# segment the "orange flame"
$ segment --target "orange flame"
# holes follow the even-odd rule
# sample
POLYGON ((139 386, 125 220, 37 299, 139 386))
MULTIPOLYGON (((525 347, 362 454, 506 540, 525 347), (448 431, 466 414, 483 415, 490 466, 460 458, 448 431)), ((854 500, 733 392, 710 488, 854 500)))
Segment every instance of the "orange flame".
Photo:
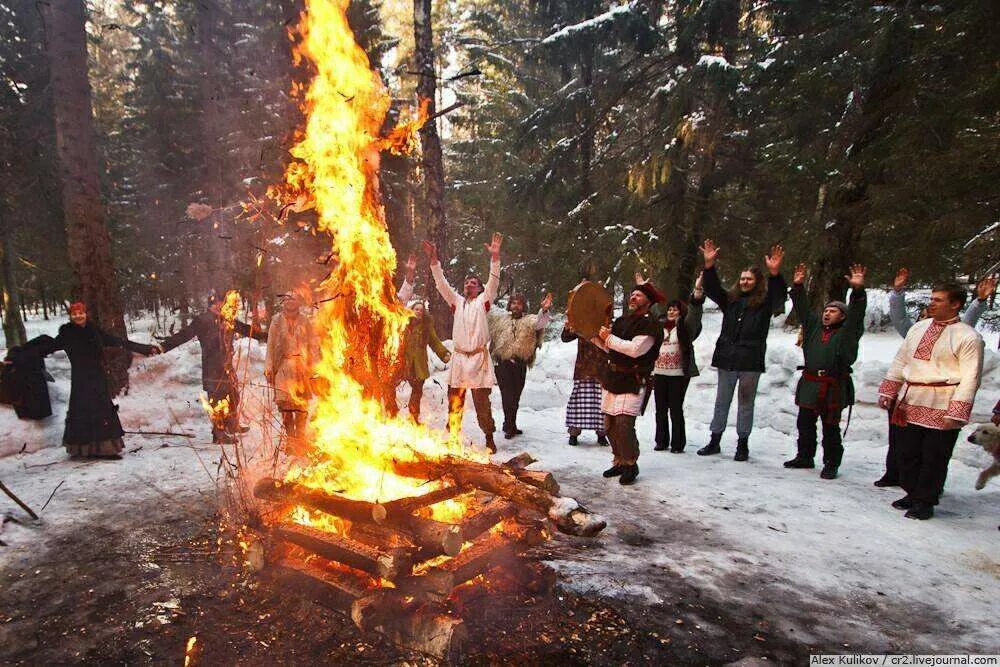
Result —
POLYGON ((231 408, 228 398, 223 398, 217 401, 212 401, 205 392, 199 398, 203 408, 209 415, 214 428, 222 430, 224 429, 231 408))
POLYGON ((240 296, 238 291, 234 290, 228 290, 220 308, 220 315, 227 329, 231 330, 234 326, 234 321, 238 314, 240 306, 240 296))
MULTIPOLYGON (((307 0, 294 51, 296 63, 307 59, 317 72, 306 90, 298 93, 307 119, 292 154, 279 195, 286 208, 294 201, 296 209, 315 208, 319 230, 329 234, 338 263, 319 289, 327 293, 313 319, 319 350, 311 384, 316 398, 309 427, 310 463, 292 468, 287 477, 307 486, 373 502, 426 493, 437 485, 397 476, 392 471, 392 460, 411 457, 413 450, 430 457, 454 453, 485 461, 485 454, 464 452, 461 443, 434 434, 406 419, 391 416, 384 403, 394 400, 398 351, 411 313, 397 300, 392 280, 397 260, 389 238, 378 185, 379 150, 404 151, 415 147, 417 132, 427 117, 427 104, 422 105, 419 115, 383 137, 380 133, 390 106, 390 96, 351 32, 345 13, 349 0, 307 0)), ((297 508, 292 519, 341 533, 345 528, 342 522, 297 508)), ((441 520, 462 515, 465 507, 461 501, 452 501, 434 506, 433 515, 441 520)))

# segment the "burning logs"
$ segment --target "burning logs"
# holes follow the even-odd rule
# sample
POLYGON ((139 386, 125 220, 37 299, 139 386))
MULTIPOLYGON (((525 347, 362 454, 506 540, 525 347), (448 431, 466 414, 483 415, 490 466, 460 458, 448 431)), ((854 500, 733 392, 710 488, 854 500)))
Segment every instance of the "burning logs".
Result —
POLYGON ((306 526, 295 524, 284 524, 274 527, 271 531, 275 538, 294 544, 329 560, 339 562, 383 579, 394 579, 402 574, 410 573, 413 564, 410 552, 400 548, 383 550, 331 533, 306 526))
POLYGON ((520 505, 530 507, 547 515, 560 531, 572 535, 590 537, 595 535, 606 527, 606 521, 601 517, 592 513, 572 499, 560 497, 519 479, 516 474, 524 470, 509 467, 478 463, 452 457, 445 457, 435 460, 420 458, 413 461, 394 461, 394 471, 399 475, 427 479, 451 478, 458 484, 470 486, 496 494, 520 505))
POLYGON ((549 473, 526 470, 535 459, 523 453, 501 466, 453 458, 395 461, 392 468, 397 475, 426 480, 445 480, 447 485, 418 496, 377 503, 352 499, 296 483, 264 478, 254 487, 254 497, 277 505, 284 512, 294 504, 341 519, 335 532, 283 520, 271 525, 262 543, 264 570, 277 581, 313 601, 349 615, 360 630, 376 630, 398 644, 441 658, 449 657, 466 637, 461 619, 442 611, 460 609, 469 590, 474 594, 482 576, 484 584, 543 588, 553 583, 544 576, 553 574, 541 565, 522 561, 522 553, 546 539, 545 515, 564 533, 591 537, 605 528, 605 521, 571 499, 558 496, 559 485, 549 473), (462 519, 450 524, 429 518, 436 504, 458 498, 466 510, 462 519), (299 562, 302 549, 311 556, 299 562))
MULTIPOLYGON (((353 500, 314 489, 310 489, 294 483, 286 483, 270 478, 264 478, 255 485, 254 494, 257 498, 278 502, 300 504, 354 522, 373 523, 377 505, 369 502, 353 500)), ((462 540, 458 527, 410 514, 386 514, 384 521, 409 534, 425 553, 431 555, 456 555, 461 549, 462 540)))

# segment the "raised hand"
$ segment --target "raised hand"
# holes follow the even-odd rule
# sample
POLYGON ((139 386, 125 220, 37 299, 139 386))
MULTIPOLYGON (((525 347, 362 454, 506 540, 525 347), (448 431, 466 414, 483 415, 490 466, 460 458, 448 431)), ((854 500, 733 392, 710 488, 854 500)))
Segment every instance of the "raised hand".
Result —
POLYGON ((778 275, 784 256, 784 248, 779 244, 772 246, 769 253, 764 258, 765 263, 771 275, 774 276, 778 275))
POLYGON ((801 285, 804 283, 807 273, 807 268, 804 263, 800 263, 794 268, 793 275, 793 284, 797 285, 801 285))
POLYGON ((429 263, 432 265, 439 263, 436 246, 432 243, 426 240, 425 239, 422 243, 423 250, 428 258, 429 263))
POLYGON ((985 277, 977 283, 976 290, 976 294, 978 299, 983 301, 987 300, 997 287, 998 279, 996 275, 985 277))
POLYGON ((694 284, 694 288, 693 293, 695 298, 699 299, 703 296, 704 292, 703 287, 703 273, 699 272, 694 284))
POLYGON ((906 268, 902 267, 897 272, 893 282, 893 289, 896 291, 901 291, 907 284, 910 271, 906 268))
POLYGON ((716 246, 711 239, 705 239, 704 243, 699 248, 704 258, 705 268, 711 268, 714 264, 717 258, 720 248, 716 246))
POLYGON ((553 297, 552 293, 547 293, 544 297, 541 302, 541 309, 546 312, 550 309, 553 302, 553 297))
POLYGON ((500 257, 500 250, 502 242, 502 235, 498 233, 494 232, 492 236, 492 241, 488 244, 484 244, 484 246, 489 253, 492 261, 498 261, 500 257))
POLYGON ((864 281, 866 273, 866 267, 859 264, 855 264, 851 266, 849 274, 844 276, 852 289, 861 289, 864 285, 864 281))
POLYGON ((408 281, 412 282, 412 279, 415 275, 417 264, 416 258, 414 254, 410 252, 404 265, 405 273, 408 281))
POLYGON ((640 285, 648 282, 648 279, 644 278, 641 271, 636 271, 634 275, 635 284, 640 285))

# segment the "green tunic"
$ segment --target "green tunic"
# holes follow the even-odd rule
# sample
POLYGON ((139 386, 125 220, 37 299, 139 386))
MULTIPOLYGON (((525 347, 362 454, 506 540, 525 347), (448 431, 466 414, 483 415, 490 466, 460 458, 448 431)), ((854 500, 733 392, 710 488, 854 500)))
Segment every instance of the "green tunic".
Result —
POLYGON ((811 310, 804 287, 800 285, 793 285, 790 293, 794 309, 803 327, 804 372, 797 385, 795 401, 798 406, 814 409, 823 412, 826 423, 839 423, 842 408, 854 404, 855 392, 850 373, 851 367, 857 357, 860 340, 864 330, 864 315, 866 308, 866 295, 863 289, 852 290, 846 318, 837 326, 827 328, 823 326, 821 317, 811 310), (829 383, 807 379, 806 374, 815 374, 818 370, 829 373, 829 383))
POLYGON ((446 363, 451 354, 440 341, 435 331, 433 321, 429 315, 425 313, 423 317, 413 317, 410 321, 404 334, 403 363, 401 370, 402 379, 420 381, 426 380, 429 376, 429 369, 427 347, 430 346, 438 357, 446 363))

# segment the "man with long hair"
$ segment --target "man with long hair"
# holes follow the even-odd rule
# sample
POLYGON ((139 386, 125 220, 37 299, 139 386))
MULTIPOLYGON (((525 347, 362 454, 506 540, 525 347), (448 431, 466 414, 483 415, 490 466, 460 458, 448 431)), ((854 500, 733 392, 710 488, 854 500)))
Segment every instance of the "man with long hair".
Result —
POLYGON ((774 245, 764 259, 769 275, 766 281, 760 269, 755 266, 744 268, 738 281, 728 292, 722 287, 715 265, 720 249, 708 238, 700 249, 704 257, 703 286, 706 295, 718 305, 723 314, 723 322, 712 361, 718 372, 718 384, 714 414, 710 427, 711 435, 710 442, 696 453, 703 456, 720 453, 721 437, 727 425, 728 415, 734 392, 738 385, 737 432, 738 438, 734 461, 747 461, 749 456, 748 441, 753 426, 754 406, 759 378, 764 369, 766 342, 772 315, 783 307, 788 287, 780 272, 784 251, 781 245, 774 245))

